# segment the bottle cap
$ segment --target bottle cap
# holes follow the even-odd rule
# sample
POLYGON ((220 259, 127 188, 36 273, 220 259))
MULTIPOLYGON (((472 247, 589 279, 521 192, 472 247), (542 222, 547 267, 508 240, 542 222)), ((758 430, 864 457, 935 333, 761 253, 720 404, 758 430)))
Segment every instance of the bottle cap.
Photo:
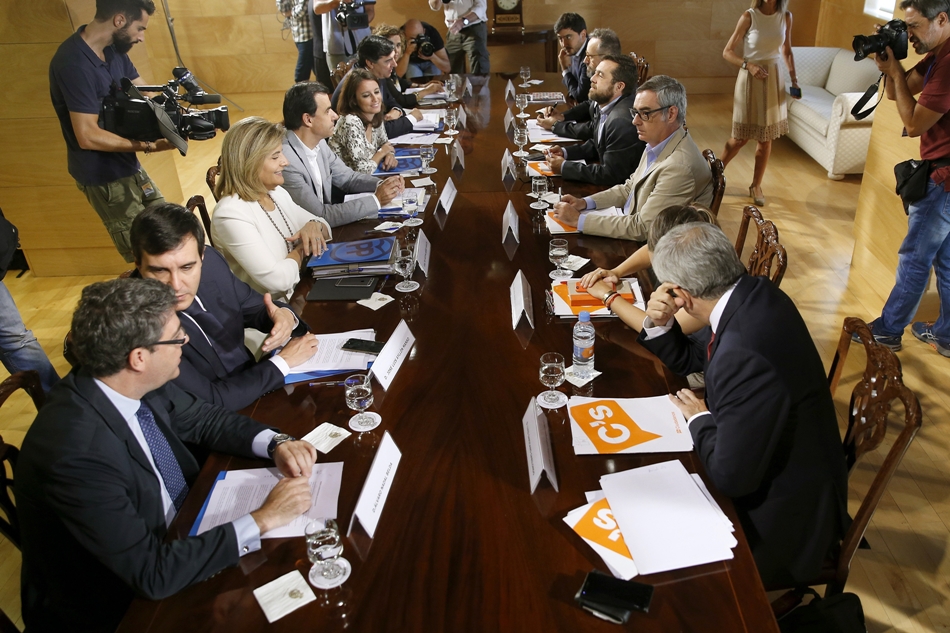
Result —
POLYGON ((581 311, 579 314, 579 321, 584 322, 589 322, 590 320, 590 313, 587 311, 581 311))

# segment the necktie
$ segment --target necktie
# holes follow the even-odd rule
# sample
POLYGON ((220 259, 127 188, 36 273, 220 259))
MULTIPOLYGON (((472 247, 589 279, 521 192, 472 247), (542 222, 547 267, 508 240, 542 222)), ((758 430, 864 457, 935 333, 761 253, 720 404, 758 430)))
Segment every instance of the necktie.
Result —
POLYGON ((151 453, 156 466, 163 480, 167 491, 172 500, 176 510, 179 510, 188 492, 188 487, 179 464, 166 437, 158 427, 152 411, 144 401, 136 413, 138 421, 151 453))
POLYGON ((707 361, 711 359, 711 355, 713 344, 715 340, 715 332, 712 332, 711 337, 708 343, 707 348, 707 361))
POLYGON ((202 308, 196 300, 184 312, 198 324, 211 343, 212 347, 223 365, 227 374, 230 375, 242 367, 250 360, 250 355, 244 344, 243 337, 243 330, 241 330, 242 339, 238 340, 233 336, 231 336, 214 314, 202 308))

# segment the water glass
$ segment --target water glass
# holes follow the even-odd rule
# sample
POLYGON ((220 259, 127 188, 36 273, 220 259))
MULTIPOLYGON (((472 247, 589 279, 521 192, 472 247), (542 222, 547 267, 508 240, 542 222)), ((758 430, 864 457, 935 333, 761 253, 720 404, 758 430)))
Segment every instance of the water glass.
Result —
POLYGON ((455 75, 449 75, 444 82, 444 89, 446 93, 446 97, 448 101, 457 101, 458 98, 456 92, 459 85, 455 75))
POLYGON ((458 111, 452 108, 447 108, 444 117, 445 128, 444 133, 450 136, 453 136, 459 133, 455 128, 458 121, 458 111))
POLYGON ((435 155, 434 145, 428 144, 420 146, 420 156, 422 163, 422 167, 420 170, 420 174, 431 174, 436 173, 436 169, 429 166, 435 155))
POLYGON ((566 261, 569 256, 569 251, 567 239, 558 238, 550 240, 549 247, 549 260, 556 265, 556 270, 549 273, 549 277, 554 280, 561 280, 570 279, 572 275, 571 271, 562 269, 561 265, 566 261))
POLYGON ((529 205, 533 209, 543 210, 549 205, 541 199, 548 193, 548 179, 543 176, 537 176, 532 178, 532 193, 536 195, 537 200, 529 205))
POLYGON ((414 281, 410 281, 409 278, 414 270, 416 263, 414 253, 411 249, 405 248, 399 250, 395 262, 395 271, 403 277, 403 281, 396 285, 395 289, 400 292, 410 292, 414 291, 420 287, 419 283, 414 281))
POLYGON ((522 82, 519 86, 523 88, 527 88, 531 85, 527 83, 531 75, 531 71, 529 66, 521 66, 519 74, 522 80, 522 82))
POLYGON ((555 389, 565 381, 565 367, 563 355, 556 353, 550 352, 542 355, 539 374, 540 380, 548 390, 541 393, 537 400, 538 404, 544 408, 555 409, 567 404, 567 396, 555 389))
POLYGON ((349 408, 359 412, 349 420, 350 427, 358 431, 365 431, 370 430, 378 425, 378 416, 368 414, 364 412, 373 404, 374 398, 369 375, 365 374, 355 374, 346 378, 344 382, 346 404, 349 408))
POLYGON ((514 143, 518 146, 518 150, 512 155, 521 158, 528 156, 528 152, 523 150, 523 146, 527 144, 529 137, 527 128, 516 126, 514 130, 514 143))
POLYGON ((416 191, 405 190, 402 197, 402 210, 407 219, 404 220, 403 225, 410 227, 415 227, 423 224, 423 220, 417 217, 421 206, 424 201, 424 191, 420 190, 417 195, 416 191))
POLYGON ((520 93, 515 95, 515 102, 516 106, 521 110, 517 116, 517 117, 522 119, 529 118, 530 115, 524 112, 529 103, 529 95, 524 93, 520 93))
POLYGON ((338 526, 335 520, 327 518, 320 518, 309 522, 305 528, 304 534, 307 546, 308 559, 313 563, 309 576, 311 583, 319 588, 328 589, 341 585, 348 577, 351 568, 348 562, 341 557, 343 546, 338 526))

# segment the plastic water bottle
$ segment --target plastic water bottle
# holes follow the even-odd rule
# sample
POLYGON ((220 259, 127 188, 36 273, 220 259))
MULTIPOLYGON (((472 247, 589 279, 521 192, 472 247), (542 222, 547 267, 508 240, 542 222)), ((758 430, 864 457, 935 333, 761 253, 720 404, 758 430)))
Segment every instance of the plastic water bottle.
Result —
POLYGON ((595 330, 590 321, 590 313, 586 311, 580 311, 578 321, 573 328, 573 373, 579 377, 585 378, 589 376, 594 367, 594 352, 595 330))

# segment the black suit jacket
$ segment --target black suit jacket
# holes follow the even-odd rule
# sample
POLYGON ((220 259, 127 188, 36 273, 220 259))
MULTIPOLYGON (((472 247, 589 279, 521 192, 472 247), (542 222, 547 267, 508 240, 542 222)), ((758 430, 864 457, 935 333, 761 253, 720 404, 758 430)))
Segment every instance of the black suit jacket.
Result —
MULTIPOLYGON (((199 536, 164 542, 167 531, 158 478, 128 425, 91 376, 80 369, 72 372, 54 387, 24 439, 15 474, 17 507, 22 529, 22 565, 21 588, 23 619, 30 632, 114 631, 134 595, 160 600, 239 562, 236 534, 230 524, 218 527, 199 536)), ((248 418, 201 401, 169 383, 145 396, 189 484, 193 483, 199 467, 183 443, 187 441, 220 451, 251 457, 252 439, 266 427, 248 418)))
POLYGON ((648 341, 642 333, 639 340, 675 372, 682 375, 705 369, 707 413, 689 424, 696 450, 712 482, 723 494, 732 497, 765 585, 813 580, 830 549, 841 539, 850 520, 847 515, 847 474, 835 412, 820 358, 802 318, 790 298, 765 277, 742 277, 726 306, 718 326, 710 360, 706 362, 706 346, 711 330, 691 341, 676 325, 669 333, 648 341))
POLYGON ((589 39, 587 39, 582 47, 581 51, 576 55, 571 57, 571 64, 569 69, 562 76, 562 80, 568 91, 569 96, 577 102, 587 101, 590 88, 590 79, 587 74, 587 69, 584 60, 589 39))
POLYGON ((591 138, 590 126, 592 115, 592 111, 591 107, 592 103, 588 98, 563 112, 563 121, 559 121, 554 124, 552 129, 557 135, 572 138, 584 140, 591 138))
POLYGON ((639 139, 637 131, 631 120, 629 111, 633 104, 633 94, 619 99, 611 108, 607 115, 599 141, 597 137, 597 130, 601 117, 600 107, 595 103, 590 101, 591 120, 589 131, 590 137, 583 143, 575 147, 565 148, 566 159, 570 160, 585 159, 588 163, 567 162, 563 163, 561 173, 564 179, 581 181, 609 187, 625 182, 635 170, 645 148, 645 143, 639 139))
MULTIPOLYGON (((389 139, 413 132, 413 127, 412 118, 407 116, 402 116, 393 120, 386 120, 384 124, 387 135, 389 139)), ((383 104, 384 113, 394 108, 403 109, 390 92, 388 84, 388 79, 377 79, 380 89, 380 94, 383 104)), ((337 86, 331 97, 331 105, 334 110, 339 112, 338 105, 339 96, 345 81, 349 77, 349 72, 337 86)))

